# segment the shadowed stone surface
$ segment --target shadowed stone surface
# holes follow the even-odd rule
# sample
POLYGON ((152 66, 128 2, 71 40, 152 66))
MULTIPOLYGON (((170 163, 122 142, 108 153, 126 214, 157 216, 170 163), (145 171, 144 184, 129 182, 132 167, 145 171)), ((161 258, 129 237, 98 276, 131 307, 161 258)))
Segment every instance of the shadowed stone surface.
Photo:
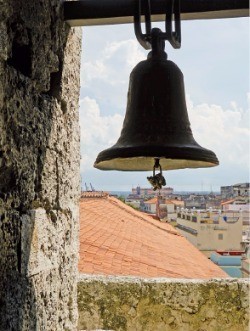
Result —
POLYGON ((61 12, 61 1, 57 0, 34 1, 30 0, 0 0, 0 188, 0 330, 75 330, 77 322, 76 282, 77 270, 78 242, 79 156, 79 138, 78 115, 80 48, 80 30, 71 29, 63 22, 61 12))
POLYGON ((185 331, 249 331, 249 280, 240 279, 234 280, 230 279, 216 280, 178 280, 163 278, 144 279, 129 277, 111 277, 82 275, 79 280, 78 289, 79 329, 89 330, 100 329, 109 329, 119 331, 168 331, 172 330, 185 331))

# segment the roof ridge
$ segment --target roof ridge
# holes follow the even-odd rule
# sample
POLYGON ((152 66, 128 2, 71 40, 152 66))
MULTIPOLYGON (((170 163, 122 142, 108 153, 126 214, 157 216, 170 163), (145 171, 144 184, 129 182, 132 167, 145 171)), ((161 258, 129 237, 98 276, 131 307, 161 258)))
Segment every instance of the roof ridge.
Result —
POLYGON ((81 192, 81 198, 80 196, 81 200, 83 198, 107 198, 109 197, 109 193, 104 191, 83 191, 85 192, 81 192))
MULTIPOLYGON (((133 209, 133 208, 125 204, 126 207, 124 207, 120 204, 123 202, 119 201, 115 201, 109 197, 108 198, 111 203, 118 205, 119 208, 126 211, 127 212, 132 215, 137 217, 143 221, 144 221, 159 229, 168 233, 182 237, 183 237, 182 235, 177 232, 172 231, 167 229, 165 229, 161 227, 156 224, 152 223, 153 222, 145 218, 141 215, 138 215, 139 211, 138 212, 134 210, 133 209), (118 202, 122 202, 120 203, 116 203, 118 202)), ((115 198, 114 198, 114 199, 118 200, 115 198)), ((150 217, 149 215, 148 217, 150 217)))

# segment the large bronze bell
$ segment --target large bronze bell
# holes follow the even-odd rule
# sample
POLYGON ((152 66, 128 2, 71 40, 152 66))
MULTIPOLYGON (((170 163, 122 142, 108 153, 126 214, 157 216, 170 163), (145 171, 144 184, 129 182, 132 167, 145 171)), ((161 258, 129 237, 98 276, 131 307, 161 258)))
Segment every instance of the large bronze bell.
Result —
POLYGON ((219 164, 217 157, 213 152, 200 146, 193 138, 187 111, 185 97, 183 75, 180 69, 171 61, 167 60, 167 54, 163 51, 159 53, 150 52, 147 59, 136 65, 130 76, 127 109, 120 137, 115 145, 99 153, 93 167, 103 170, 142 171, 152 170, 156 159, 160 159, 160 163, 163 170, 190 168, 211 167, 219 164))

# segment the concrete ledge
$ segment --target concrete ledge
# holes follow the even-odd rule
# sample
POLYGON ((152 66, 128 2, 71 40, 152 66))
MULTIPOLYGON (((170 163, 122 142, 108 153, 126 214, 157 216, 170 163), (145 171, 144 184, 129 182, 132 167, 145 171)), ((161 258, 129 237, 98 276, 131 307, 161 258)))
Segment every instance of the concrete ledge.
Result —
POLYGON ((249 324, 249 281, 245 279, 215 279, 207 280, 183 279, 151 278, 151 279, 131 277, 98 276, 80 275, 78 285, 78 295, 79 329, 90 330, 98 329, 142 331, 162 330, 199 331, 234 331, 238 330, 247 331, 249 324))

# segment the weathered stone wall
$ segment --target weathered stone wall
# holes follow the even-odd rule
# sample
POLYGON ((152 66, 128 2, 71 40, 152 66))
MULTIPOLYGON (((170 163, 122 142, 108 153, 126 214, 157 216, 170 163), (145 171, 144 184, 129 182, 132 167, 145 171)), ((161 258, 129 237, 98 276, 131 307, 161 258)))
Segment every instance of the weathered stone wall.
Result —
POLYGON ((249 284, 248 280, 239 279, 235 280, 226 279, 222 280, 192 280, 156 279, 141 279, 125 277, 93 277, 81 275, 78 286, 79 329, 106 329, 118 331, 122 330, 133 331, 171 331, 175 330, 182 331, 249 331, 249 284))
POLYGON ((75 330, 77 323, 76 281, 77 271, 78 245, 77 241, 78 229, 79 168, 79 138, 78 113, 80 50, 81 29, 71 29, 62 21, 62 0, 0 0, 0 330, 8 331, 29 330, 75 330))

